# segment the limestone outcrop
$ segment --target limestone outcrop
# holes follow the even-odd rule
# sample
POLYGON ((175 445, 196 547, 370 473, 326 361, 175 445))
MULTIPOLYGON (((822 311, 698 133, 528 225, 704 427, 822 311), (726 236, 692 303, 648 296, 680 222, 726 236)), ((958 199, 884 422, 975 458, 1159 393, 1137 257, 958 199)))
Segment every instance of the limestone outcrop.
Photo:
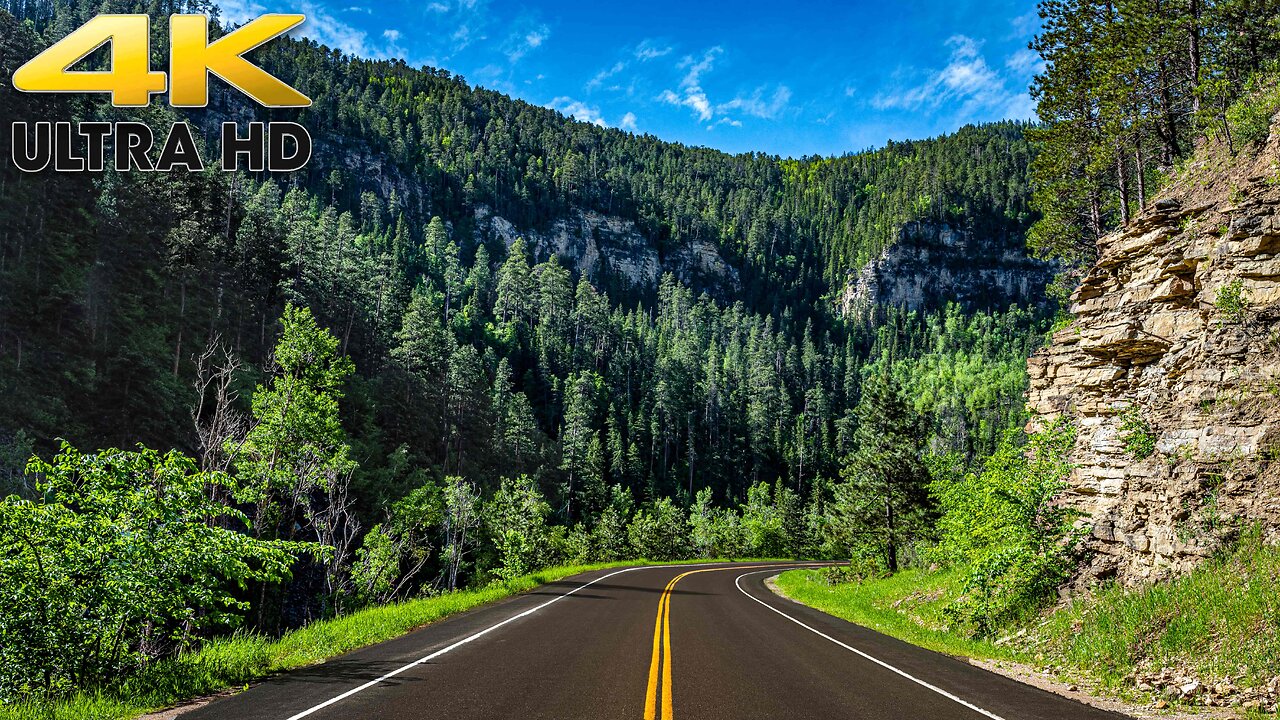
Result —
POLYGON ((1026 306, 1044 302, 1044 289, 1054 274, 1054 265, 1028 256, 1021 238, 1002 238, 982 236, 940 223, 915 221, 907 223, 899 230, 898 240, 849 279, 841 298, 841 309, 845 315, 876 305, 888 305, 914 310, 936 309, 948 301, 954 301, 971 308, 1002 309, 1014 303, 1026 306))
POLYGON ((591 211, 579 210, 557 221, 545 232, 529 229, 521 230, 483 205, 475 210, 476 239, 494 238, 509 247, 518 237, 524 238, 536 261, 543 261, 554 255, 566 266, 594 280, 613 280, 634 288, 649 290, 656 288, 663 273, 670 272, 679 280, 697 289, 706 289, 726 297, 741 288, 738 271, 724 259, 714 243, 698 240, 688 241, 663 258, 659 255, 657 245, 641 234, 632 221, 591 211))
POLYGON ((1061 414, 1069 416, 1078 428, 1068 502, 1082 512, 1093 554, 1081 581, 1114 577, 1127 584, 1185 571, 1242 531, 1257 525, 1273 537, 1280 532, 1280 162, 1280 141, 1274 136, 1263 151, 1232 157, 1224 150, 1202 149, 1199 158, 1146 211, 1100 242, 1098 262, 1089 270, 1072 299, 1073 322, 1029 360, 1032 429, 1061 414))

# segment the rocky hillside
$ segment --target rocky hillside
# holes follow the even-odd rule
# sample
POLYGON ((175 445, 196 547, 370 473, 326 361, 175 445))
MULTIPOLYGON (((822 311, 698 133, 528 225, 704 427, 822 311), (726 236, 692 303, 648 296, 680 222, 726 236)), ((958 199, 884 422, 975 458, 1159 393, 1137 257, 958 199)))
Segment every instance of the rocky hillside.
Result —
POLYGON ((1070 498, 1092 529, 1090 546, 1095 551, 1083 579, 1117 577, 1126 584, 1186 570, 1247 527, 1260 523, 1273 536, 1280 526, 1280 273, 1280 142, 1274 130, 1267 146, 1231 156, 1225 149, 1205 147, 1155 203, 1124 228, 1101 241, 1098 260, 1073 297, 1074 321, 1029 361, 1030 403, 1039 423, 1064 413, 1078 426, 1070 498))
POLYGON ((1029 257, 1021 236, 1009 237, 971 232, 943 223, 928 221, 913 221, 904 224, 898 233, 898 240, 848 280, 841 299, 841 309, 847 315, 873 305, 888 305, 917 311, 935 309, 951 301, 970 308, 1001 309, 1015 303, 1026 307, 1045 303, 1045 287, 1055 273, 1053 264, 1029 257))
POLYGON ((497 239, 507 248, 523 236, 536 261, 544 261, 554 256, 564 265, 598 283, 612 281, 626 287, 648 291, 656 289, 663 273, 670 272, 683 283, 699 290, 708 290, 720 297, 731 297, 741 290, 738 270, 726 261, 714 243, 699 239, 690 239, 664 257, 657 246, 638 229, 633 221, 588 210, 575 209, 556 220, 546 233, 532 228, 521 229, 483 204, 475 209, 475 240, 479 243, 497 239))

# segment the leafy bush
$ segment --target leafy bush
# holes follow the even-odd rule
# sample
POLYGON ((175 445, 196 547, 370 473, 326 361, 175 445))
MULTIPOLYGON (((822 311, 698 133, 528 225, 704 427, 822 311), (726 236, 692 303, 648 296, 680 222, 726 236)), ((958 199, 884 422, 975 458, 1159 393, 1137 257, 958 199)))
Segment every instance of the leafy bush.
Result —
POLYGON ((1011 432, 979 474, 939 479, 932 487, 943 513, 939 523, 940 541, 934 553, 939 560, 968 568, 963 586, 964 594, 946 608, 949 618, 978 635, 988 634, 1003 624, 1020 619, 1040 608, 1070 573, 1082 538, 1073 528, 1075 513, 1058 502, 1071 467, 1066 458, 1075 438, 1075 429, 1061 418, 1040 433, 1032 436, 1024 447, 1011 432))
POLYGON ((643 557, 652 560, 667 561, 681 559, 688 555, 688 535, 684 514, 669 498, 663 497, 636 512, 628 528, 628 533, 634 557, 643 557))
POLYGON ((425 569, 432 552, 430 537, 443 522, 444 509, 440 488, 429 483, 416 489, 392 504, 386 521, 375 526, 365 535, 351 571, 355 596, 364 604, 385 604, 406 596, 425 569))
POLYGON ((548 520, 551 510, 531 478, 523 476, 515 479, 505 479, 486 508, 486 522, 496 550, 498 565, 494 572, 499 578, 509 581, 546 565, 552 546, 548 520))
POLYGON ((320 551, 316 545, 258 540, 232 528, 248 524, 244 514, 212 499, 210 488, 232 492, 231 481, 225 474, 198 472, 193 461, 177 452, 107 450, 86 455, 65 444, 51 463, 32 459, 27 473, 36 479, 36 502, 12 496, 0 503, 0 700, 88 688, 180 649, 194 632, 237 625, 249 604, 236 596, 250 582, 270 582, 285 578, 299 553, 320 551))
POLYGON ((768 484, 762 481, 749 488, 747 501, 741 509, 742 554, 757 557, 787 557, 795 555, 794 534, 799 530, 798 521, 799 500, 793 492, 779 483, 772 490, 768 484))
POLYGON ((1247 293, 1244 289, 1243 282, 1239 277, 1218 288, 1214 304, 1223 317, 1223 321, 1229 323, 1240 323, 1246 319, 1248 302, 1247 293))
POLYGON ((1136 460, 1141 461, 1151 457, 1155 451, 1155 437, 1149 424, 1138 405, 1131 405, 1122 412, 1119 428, 1122 440, 1129 455, 1136 460))
POLYGON ((1233 143, 1237 148, 1264 143, 1269 136, 1272 118, 1280 107, 1280 86, 1272 75, 1260 74, 1251 79, 1246 88, 1246 94, 1230 106, 1226 112, 1226 119, 1231 132, 1233 143))

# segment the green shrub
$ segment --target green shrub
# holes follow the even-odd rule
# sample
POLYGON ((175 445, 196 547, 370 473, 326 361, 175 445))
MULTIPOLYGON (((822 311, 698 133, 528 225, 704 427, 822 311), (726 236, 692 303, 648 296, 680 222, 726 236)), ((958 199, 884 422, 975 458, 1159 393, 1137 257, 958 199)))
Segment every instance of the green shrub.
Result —
POLYGON ((935 482, 932 487, 943 513, 939 521, 940 541, 933 554, 942 562, 969 569, 963 581, 963 595, 948 605, 945 612, 952 621, 977 636, 990 634, 1000 627, 1024 619, 1045 605, 1073 568, 1081 538, 1072 526, 1077 513, 1058 503, 1071 467, 1066 458, 1075 440, 1075 429, 1061 418, 1020 446, 1017 435, 1010 433, 979 474, 935 482))
POLYGON ((689 553, 689 542, 684 513, 668 498, 662 497, 637 511, 628 527, 628 534, 633 554, 638 557, 644 557, 656 560, 670 561, 685 558, 689 553))
POLYGON ((1244 321, 1247 316, 1248 298, 1243 286, 1243 282, 1239 277, 1217 289, 1214 305, 1221 314, 1224 322, 1231 323, 1239 323, 1244 321))
POLYGON ((1272 118, 1280 107, 1280 86, 1277 86, 1275 77, 1268 75, 1263 75, 1252 78, 1246 88, 1246 94, 1229 107, 1226 112, 1226 119, 1231 132, 1233 143, 1237 148, 1260 144, 1266 141, 1269 135, 1272 118))
POLYGON ((1149 424, 1141 410, 1137 405, 1130 405, 1121 415, 1121 420, 1119 428, 1126 451, 1135 460, 1142 461, 1152 456, 1155 451, 1156 439, 1149 424))
POLYGON ((177 452, 107 450, 83 454, 65 443, 53 461, 31 460, 27 473, 36 479, 36 502, 12 496, 0 502, 0 700, 14 700, 90 687, 141 668, 173 648, 182 649, 190 634, 218 630, 237 624, 249 604, 237 597, 250 582, 272 583, 286 577, 301 553, 321 554, 319 545, 257 540, 235 529, 247 526, 245 514, 211 499, 210 487, 226 493, 236 489, 226 474, 199 472, 193 460, 177 452))

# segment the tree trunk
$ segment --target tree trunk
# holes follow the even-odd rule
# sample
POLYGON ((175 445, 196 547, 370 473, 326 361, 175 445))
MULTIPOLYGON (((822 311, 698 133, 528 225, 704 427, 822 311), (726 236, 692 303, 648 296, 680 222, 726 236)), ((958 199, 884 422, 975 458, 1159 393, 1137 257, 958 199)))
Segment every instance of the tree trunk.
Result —
POLYGON ((1139 210, 1145 209, 1147 202, 1147 196, 1145 184, 1145 180, 1144 161, 1141 146, 1139 143, 1135 150, 1135 166, 1139 206, 1139 210))
POLYGON ((1191 20, 1189 36, 1189 57, 1192 74, 1192 115, 1198 114, 1200 109, 1200 97, 1199 86, 1201 75, 1200 24, 1201 7, 1200 0, 1189 0, 1189 12, 1191 20))
POLYGON ((1130 220, 1129 209, 1129 192, 1127 170, 1127 164, 1123 153, 1118 153, 1116 161, 1116 172, 1122 225, 1128 226, 1130 220))
POLYGON ((179 372, 185 320, 186 291, 186 279, 180 284, 180 309, 177 335, 172 373, 174 377, 178 376, 179 372))
POLYGON ((897 549, 894 524, 895 520, 892 503, 890 498, 886 496, 885 501, 886 523, 886 558, 888 570, 891 574, 898 572, 897 549))

